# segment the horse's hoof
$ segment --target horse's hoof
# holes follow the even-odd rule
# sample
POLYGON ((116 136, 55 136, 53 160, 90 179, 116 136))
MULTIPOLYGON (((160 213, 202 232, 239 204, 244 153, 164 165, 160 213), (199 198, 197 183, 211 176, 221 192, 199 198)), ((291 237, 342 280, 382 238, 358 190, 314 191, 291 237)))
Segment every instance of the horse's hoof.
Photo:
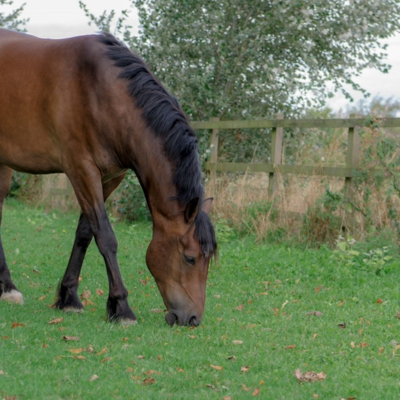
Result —
POLYGON ((67 313, 82 313, 84 312, 84 308, 80 308, 69 306, 62 308, 62 312, 63 311, 67 313))
POLYGON ((18 291, 14 289, 9 292, 3 292, 1 296, 0 297, 0 301, 3 300, 7 301, 11 303, 19 304, 23 305, 24 304, 23 295, 18 291))
POLYGON ((128 318, 122 318, 118 320, 118 323, 122 326, 130 326, 138 324, 138 322, 137 320, 133 320, 128 318))

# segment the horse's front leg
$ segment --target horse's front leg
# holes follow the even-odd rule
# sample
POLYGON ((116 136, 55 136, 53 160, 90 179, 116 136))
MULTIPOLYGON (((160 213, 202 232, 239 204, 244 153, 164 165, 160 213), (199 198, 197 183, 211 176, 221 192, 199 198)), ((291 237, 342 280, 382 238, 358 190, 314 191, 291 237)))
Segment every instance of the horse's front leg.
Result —
MULTIPOLYGON (((7 264, 1 239, 0 235, 0 300, 7 300, 7 301, 19 304, 23 304, 23 298, 22 294, 18 291, 11 279, 11 275, 7 264)), ((12 171, 10 168, 4 166, 0 166, 0 226, 1 226, 3 203, 6 196, 9 190, 11 185, 12 171)))
POLYGON ((78 225, 73 249, 67 269, 59 289, 58 300, 56 304, 58 308, 65 309, 82 310, 83 306, 80 301, 77 292, 79 281, 79 276, 86 250, 94 234, 97 246, 105 261, 109 283, 109 296, 107 304, 108 315, 110 320, 122 320, 126 322, 135 322, 136 318, 128 304, 127 298, 128 294, 122 282, 117 260, 117 242, 105 209, 104 202, 123 179, 125 174, 119 176, 101 185, 98 171, 90 168, 84 175, 86 181, 81 181, 78 176, 71 174, 70 179, 83 212, 78 225))

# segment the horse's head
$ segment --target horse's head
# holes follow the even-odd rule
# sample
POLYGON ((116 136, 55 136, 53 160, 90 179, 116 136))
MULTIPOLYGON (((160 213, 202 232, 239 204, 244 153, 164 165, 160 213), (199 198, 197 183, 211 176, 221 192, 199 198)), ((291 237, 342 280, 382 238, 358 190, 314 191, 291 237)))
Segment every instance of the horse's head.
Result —
POLYGON ((206 283, 210 259, 215 251, 216 247, 214 232, 208 216, 211 209, 212 198, 207 200, 199 207, 199 200, 195 199, 188 204, 179 223, 173 225, 175 229, 171 230, 169 224, 163 224, 159 227, 154 226, 153 237, 148 249, 146 257, 147 266, 155 279, 168 311, 165 319, 172 327, 175 323, 182 325, 199 326, 204 312, 206 292, 206 283))

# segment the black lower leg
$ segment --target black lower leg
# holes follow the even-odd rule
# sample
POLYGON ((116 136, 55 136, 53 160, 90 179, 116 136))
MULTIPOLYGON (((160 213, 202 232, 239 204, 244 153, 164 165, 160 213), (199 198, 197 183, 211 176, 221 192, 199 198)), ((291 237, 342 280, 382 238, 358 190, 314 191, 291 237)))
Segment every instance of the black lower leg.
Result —
MULTIPOLYGON (((0 298, 4 294, 8 293, 14 290, 18 291, 15 285, 12 281, 10 271, 7 265, 3 247, 1 237, 0 238, 0 298)), ((0 200, 0 224, 1 226, 2 210, 3 202, 0 200)))
POLYGON ((65 274, 58 287, 55 307, 64 310, 72 310, 76 311, 83 310, 84 306, 79 299, 78 295, 79 277, 86 251, 93 237, 92 232, 85 216, 81 215, 76 232, 76 234, 73 248, 65 274))

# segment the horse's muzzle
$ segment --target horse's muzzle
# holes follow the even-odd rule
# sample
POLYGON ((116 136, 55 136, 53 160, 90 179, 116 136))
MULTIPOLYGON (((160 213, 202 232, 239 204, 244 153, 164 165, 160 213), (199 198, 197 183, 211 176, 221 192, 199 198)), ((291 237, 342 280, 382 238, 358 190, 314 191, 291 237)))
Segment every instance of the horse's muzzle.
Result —
POLYGON ((195 326, 195 327, 199 326, 202 318, 194 314, 189 314, 184 316, 179 313, 179 312, 174 311, 170 311, 166 314, 165 318, 166 322, 171 326, 175 324, 177 324, 181 326, 195 326))

